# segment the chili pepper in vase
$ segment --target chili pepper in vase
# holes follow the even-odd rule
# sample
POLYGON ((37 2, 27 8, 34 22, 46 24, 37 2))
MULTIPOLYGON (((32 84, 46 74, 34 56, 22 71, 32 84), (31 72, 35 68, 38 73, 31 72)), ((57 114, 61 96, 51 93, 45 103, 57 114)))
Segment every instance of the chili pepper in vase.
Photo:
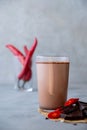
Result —
POLYGON ((23 53, 14 46, 11 44, 7 44, 6 46, 9 50, 10 48, 10 50, 19 60, 23 65, 24 63, 25 57, 23 53))
POLYGON ((28 49, 26 45, 24 45, 24 49, 25 55, 27 55, 29 50, 28 49))
POLYGON ((20 74, 18 75, 18 79, 22 79, 24 75, 25 75, 27 71, 28 65, 31 59, 37 45, 37 39, 35 37, 35 40, 32 46, 28 52, 27 56, 26 57, 24 67, 20 74))
MULTIPOLYGON (((10 49, 13 54, 18 57, 19 60, 22 64, 23 66, 25 62, 25 57, 21 51, 20 51, 14 46, 10 44, 6 45, 6 47, 10 49)), ((28 74, 24 75, 23 80, 28 81, 31 77, 32 73, 30 68, 29 67, 31 67, 32 63, 31 59, 29 65, 29 66, 27 69, 27 73, 28 74)), ((25 46, 23 47, 27 50, 25 50, 26 56, 28 52, 27 46, 25 46)))
MULTIPOLYGON (((10 50, 19 60, 23 67, 21 72, 18 76, 18 85, 19 83, 20 79, 21 80, 25 81, 24 82, 22 87, 24 87, 24 84, 31 79, 32 75, 32 69, 31 71, 32 61, 32 56, 34 52, 37 45, 37 40, 35 37, 35 40, 31 48, 30 49, 29 51, 26 45, 24 45, 24 49, 25 55, 19 50, 14 46, 11 44, 7 44, 6 47, 10 49, 10 50)), ((19 86, 20 89, 20 85, 17 86, 19 86)))

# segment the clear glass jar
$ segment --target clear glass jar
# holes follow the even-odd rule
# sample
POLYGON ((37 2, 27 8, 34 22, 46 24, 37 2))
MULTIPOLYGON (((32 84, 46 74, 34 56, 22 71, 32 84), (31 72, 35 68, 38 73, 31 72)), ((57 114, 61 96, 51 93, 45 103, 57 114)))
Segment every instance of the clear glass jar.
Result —
MULTIPOLYGON (((33 74, 32 72, 32 76, 29 81, 20 80, 18 79, 18 75, 19 75, 23 68, 23 66, 15 56, 14 61, 14 69, 15 75, 14 73, 15 77, 15 79, 14 77, 15 81, 14 79, 15 89, 23 91, 29 91, 29 92, 33 91, 33 74)), ((31 67, 31 72, 32 70, 32 65, 31 67)))

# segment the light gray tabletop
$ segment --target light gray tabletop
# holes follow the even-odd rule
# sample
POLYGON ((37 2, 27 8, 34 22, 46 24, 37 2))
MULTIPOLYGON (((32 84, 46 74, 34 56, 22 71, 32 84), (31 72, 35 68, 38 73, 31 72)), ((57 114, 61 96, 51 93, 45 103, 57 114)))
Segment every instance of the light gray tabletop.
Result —
MULTIPOLYGON (((39 113, 38 112, 38 95, 37 91, 35 92, 23 92, 15 90, 13 86, 0 86, 0 130, 57 130, 55 129, 60 130, 87 130, 87 124, 80 124, 74 125, 60 122, 56 122, 49 120, 45 120, 45 118, 39 113)), ((87 101, 87 90, 81 89, 69 89, 68 94, 68 98, 73 97, 78 97, 81 99, 79 100, 87 101)))

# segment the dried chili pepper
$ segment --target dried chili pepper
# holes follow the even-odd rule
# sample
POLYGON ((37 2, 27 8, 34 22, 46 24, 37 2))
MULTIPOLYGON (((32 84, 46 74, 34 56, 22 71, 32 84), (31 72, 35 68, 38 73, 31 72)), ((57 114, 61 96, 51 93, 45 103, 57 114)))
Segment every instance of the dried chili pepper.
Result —
MULTIPOLYGON (((29 50, 28 49, 26 45, 25 44, 23 48, 24 48, 25 55, 27 55, 29 50)), ((33 66, 32 65, 32 57, 29 63, 29 67, 33 66)))
POLYGON ((9 44, 5 46, 11 50, 11 51, 15 56, 19 56, 20 55, 24 57, 24 56, 21 51, 19 51, 16 47, 11 44, 9 44))
POLYGON ((23 77, 22 80, 27 81, 29 81, 30 80, 32 76, 32 72, 30 68, 29 68, 27 72, 23 77))
POLYGON ((24 45, 24 51, 27 56, 29 50, 28 49, 26 45, 24 45))
POLYGON ((30 62, 32 56, 37 45, 37 39, 35 37, 35 40, 31 48, 28 52, 27 57, 26 55, 24 67, 20 74, 18 75, 18 79, 22 79, 25 74, 27 71, 28 66, 30 62))
POLYGON ((23 67, 23 69, 19 75, 18 74, 18 79, 22 79, 27 72, 28 71, 29 63, 31 57, 30 56, 30 51, 29 51, 25 59, 25 63, 23 67))
POLYGON ((6 47, 10 49, 10 50, 14 55, 18 57, 19 61, 23 64, 24 64, 25 57, 21 51, 20 51, 14 46, 10 44, 6 45, 6 47))
MULTIPOLYGON (((23 66, 25 62, 25 56, 23 55, 21 51, 20 51, 14 46, 10 44, 6 45, 6 47, 10 49, 13 54, 18 57, 19 60, 22 64, 23 66)), ((31 77, 31 70, 29 68, 30 66, 31 68, 31 63, 30 61, 29 66, 27 69, 27 71, 26 75, 24 75, 23 79, 24 81, 28 81, 31 77)))
MULTIPOLYGON (((27 47, 25 44, 24 49, 25 55, 14 46, 10 44, 6 45, 7 49, 8 47, 14 55, 17 56, 17 57, 22 64, 23 65, 23 69, 19 75, 18 74, 18 79, 21 80, 25 81, 24 82, 23 85, 24 87, 25 82, 30 80, 32 76, 31 65, 32 67, 32 56, 37 45, 37 39, 35 38, 34 44, 32 46, 30 50, 29 51, 27 47)), ((19 84, 19 81, 18 82, 19 84)), ((19 86, 20 88, 20 85, 19 86)))
POLYGON ((34 41, 34 42, 30 50, 31 52, 31 58, 36 48, 38 42, 36 37, 34 41))

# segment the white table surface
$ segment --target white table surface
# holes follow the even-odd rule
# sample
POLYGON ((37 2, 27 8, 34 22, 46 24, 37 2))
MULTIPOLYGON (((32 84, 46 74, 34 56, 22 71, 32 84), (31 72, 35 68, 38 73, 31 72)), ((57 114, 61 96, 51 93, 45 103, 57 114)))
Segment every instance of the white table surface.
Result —
MULTIPOLYGON (((0 130, 87 130, 87 124, 79 124, 75 125, 59 122, 54 122, 50 120, 45 120, 45 118, 39 113, 38 112, 38 92, 23 92, 15 90, 13 86, 0 86, 0 130)), ((68 98, 73 97, 78 97, 81 99, 79 100, 87 101, 87 90, 83 89, 69 89, 68 92, 68 98)))

